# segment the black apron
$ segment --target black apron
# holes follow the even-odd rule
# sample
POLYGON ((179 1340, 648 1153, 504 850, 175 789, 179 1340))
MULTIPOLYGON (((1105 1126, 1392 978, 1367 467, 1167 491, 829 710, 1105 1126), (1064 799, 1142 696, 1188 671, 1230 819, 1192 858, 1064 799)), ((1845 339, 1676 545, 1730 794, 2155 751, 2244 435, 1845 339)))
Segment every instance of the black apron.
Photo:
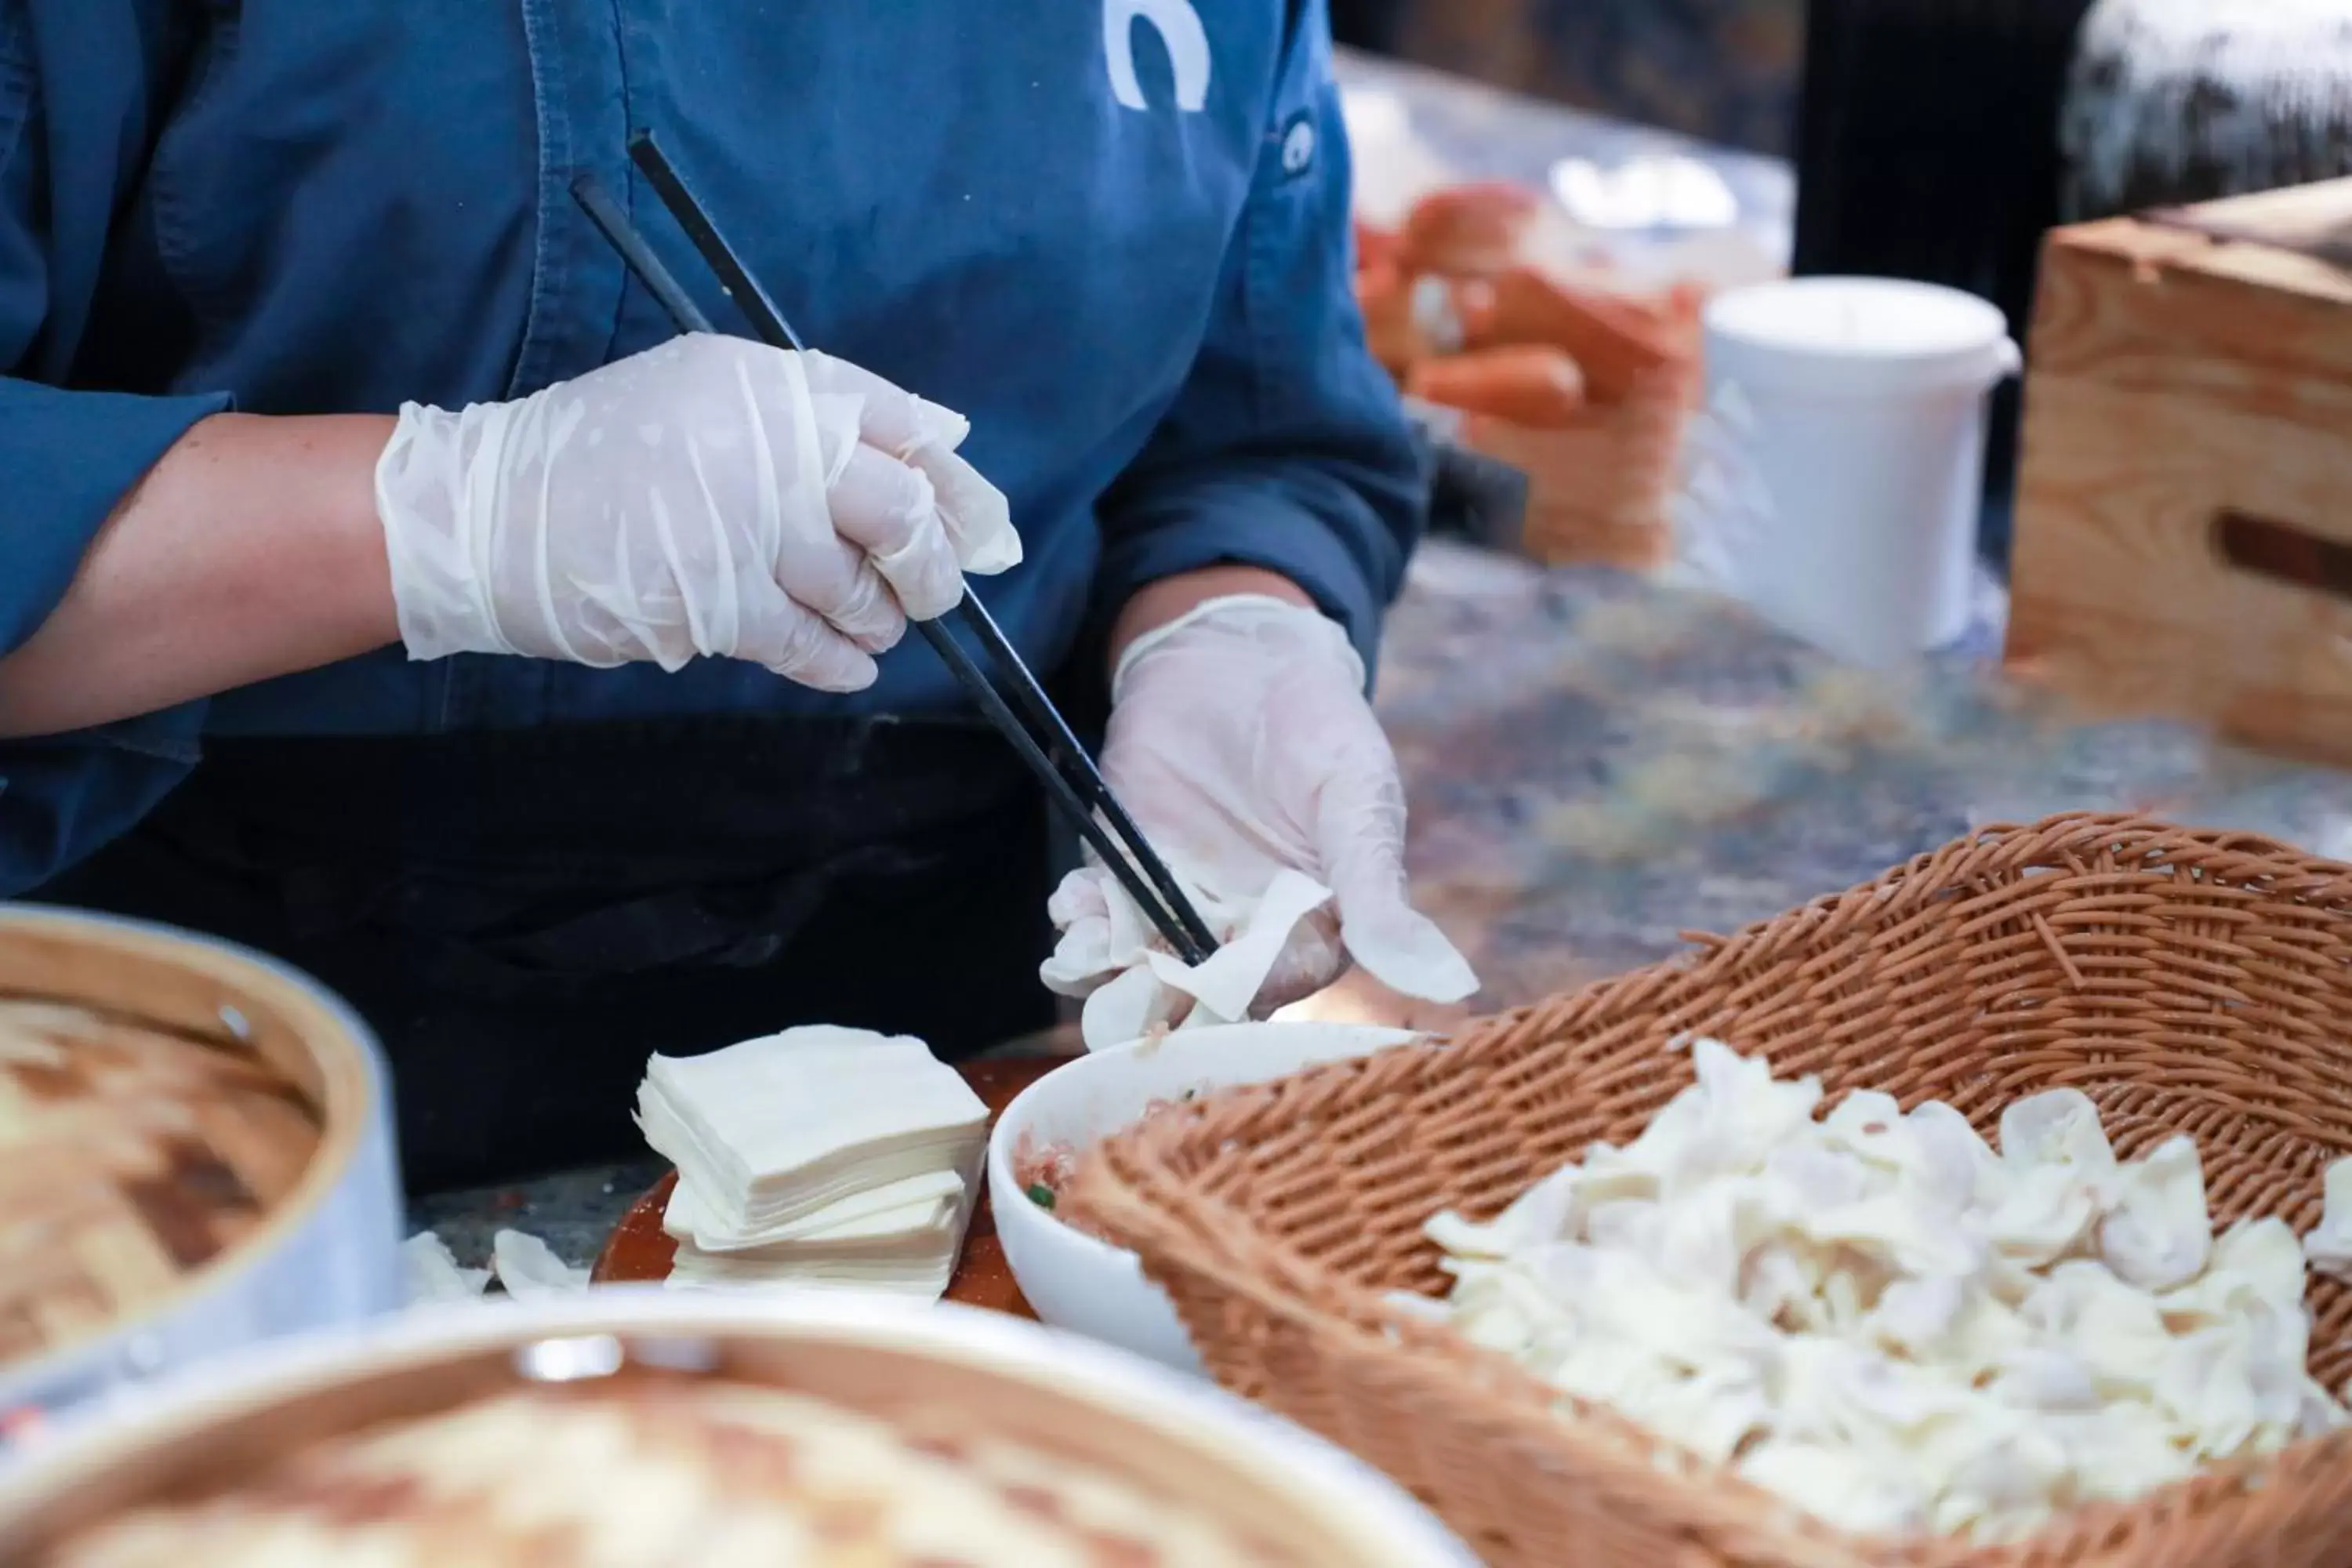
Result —
POLYGON ((643 1152, 629 1114, 647 1054, 692 1054, 796 1024, 824 1022, 918 1035, 949 1060, 1053 1023, 1055 1007, 1035 973, 1052 942, 1045 909, 1051 872, 1043 800, 1003 740, 976 721, 721 716, 535 731, 394 738, 208 740, 205 763, 138 828, 32 896, 212 932, 279 957, 332 986, 378 1030, 391 1062, 406 1183, 420 1194, 643 1152))

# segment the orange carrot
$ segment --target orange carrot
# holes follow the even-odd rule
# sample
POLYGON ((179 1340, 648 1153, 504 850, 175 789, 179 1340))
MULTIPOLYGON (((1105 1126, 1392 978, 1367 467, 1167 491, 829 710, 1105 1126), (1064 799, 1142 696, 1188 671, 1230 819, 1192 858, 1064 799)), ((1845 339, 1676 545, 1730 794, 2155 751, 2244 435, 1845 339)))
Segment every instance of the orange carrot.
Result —
POLYGON ((1413 365, 1406 382, 1406 392, 1423 400, 1468 412, 1483 414, 1535 428, 1558 428, 1575 423, 1584 402, 1584 383, 1577 363, 1561 350, 1547 344, 1508 345, 1422 361, 1413 365))

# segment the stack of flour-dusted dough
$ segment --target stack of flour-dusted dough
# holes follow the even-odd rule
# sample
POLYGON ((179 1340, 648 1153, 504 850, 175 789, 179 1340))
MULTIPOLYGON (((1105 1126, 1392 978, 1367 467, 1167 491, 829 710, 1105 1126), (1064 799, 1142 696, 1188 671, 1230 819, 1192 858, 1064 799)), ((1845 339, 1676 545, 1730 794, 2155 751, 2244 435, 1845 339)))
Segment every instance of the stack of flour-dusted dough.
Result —
POLYGON ((664 1224, 678 1244, 670 1283, 677 1286, 790 1284, 863 1288, 938 1298, 951 1279, 980 1178, 987 1135, 986 1108, 955 1071, 934 1058, 920 1040, 823 1026, 793 1029, 695 1058, 652 1057, 639 1091, 635 1116, 651 1147, 675 1163, 679 1173, 664 1224))

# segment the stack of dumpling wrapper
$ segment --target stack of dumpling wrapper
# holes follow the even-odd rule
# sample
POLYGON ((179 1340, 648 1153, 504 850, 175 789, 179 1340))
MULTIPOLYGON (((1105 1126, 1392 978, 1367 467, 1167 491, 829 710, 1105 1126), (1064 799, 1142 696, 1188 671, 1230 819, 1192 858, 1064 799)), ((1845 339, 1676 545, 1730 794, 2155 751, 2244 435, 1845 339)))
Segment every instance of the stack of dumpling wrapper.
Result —
POLYGON ((652 1057, 638 1093, 636 1119, 650 1146, 677 1164, 679 1176, 665 1214, 665 1228, 678 1243, 669 1283, 679 1287, 783 1284, 877 1289, 937 1299, 953 1273, 978 1184, 987 1136, 987 1109, 960 1076, 915 1038, 820 1026, 789 1030, 695 1058, 652 1057))
POLYGON ((1706 1039, 1695 1043, 1696 1079, 1623 1149, 1603 1143, 1530 1190, 1488 1225, 1441 1214, 1427 1226, 1457 1281, 1446 1303, 1400 1296, 1398 1305, 1438 1318, 1568 1393, 1606 1405, 1831 1523, 1867 1534, 1945 1531, 1984 1542, 2016 1539, 2081 1502, 2130 1499, 2231 1457, 2263 1454, 2347 1423, 2347 1411, 2306 1373, 2305 1268, 2352 1279, 2352 1161, 2329 1170, 2323 1224, 2303 1239, 2278 1217, 2248 1218, 2214 1236, 2195 1142, 2175 1135, 2129 1163, 2116 1157, 2092 1100, 2072 1089, 2035 1094, 2006 1108, 1996 1153, 1954 1107, 1931 1101, 1906 1112, 1886 1094, 1855 1090, 1826 1111, 1818 1079, 1774 1080, 1765 1061, 1706 1039))

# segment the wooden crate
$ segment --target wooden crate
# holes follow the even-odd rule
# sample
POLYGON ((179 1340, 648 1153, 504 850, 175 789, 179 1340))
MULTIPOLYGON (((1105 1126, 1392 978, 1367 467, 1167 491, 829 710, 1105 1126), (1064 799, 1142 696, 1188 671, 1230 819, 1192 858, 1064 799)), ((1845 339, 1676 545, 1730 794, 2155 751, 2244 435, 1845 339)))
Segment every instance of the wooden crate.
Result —
POLYGON ((2055 231, 2047 242, 2031 341, 2007 654, 2014 667, 2103 711, 2173 715, 2212 723, 2234 737, 2273 751, 2352 763, 2352 272, 2333 259, 2352 232, 2352 180, 2055 231))

